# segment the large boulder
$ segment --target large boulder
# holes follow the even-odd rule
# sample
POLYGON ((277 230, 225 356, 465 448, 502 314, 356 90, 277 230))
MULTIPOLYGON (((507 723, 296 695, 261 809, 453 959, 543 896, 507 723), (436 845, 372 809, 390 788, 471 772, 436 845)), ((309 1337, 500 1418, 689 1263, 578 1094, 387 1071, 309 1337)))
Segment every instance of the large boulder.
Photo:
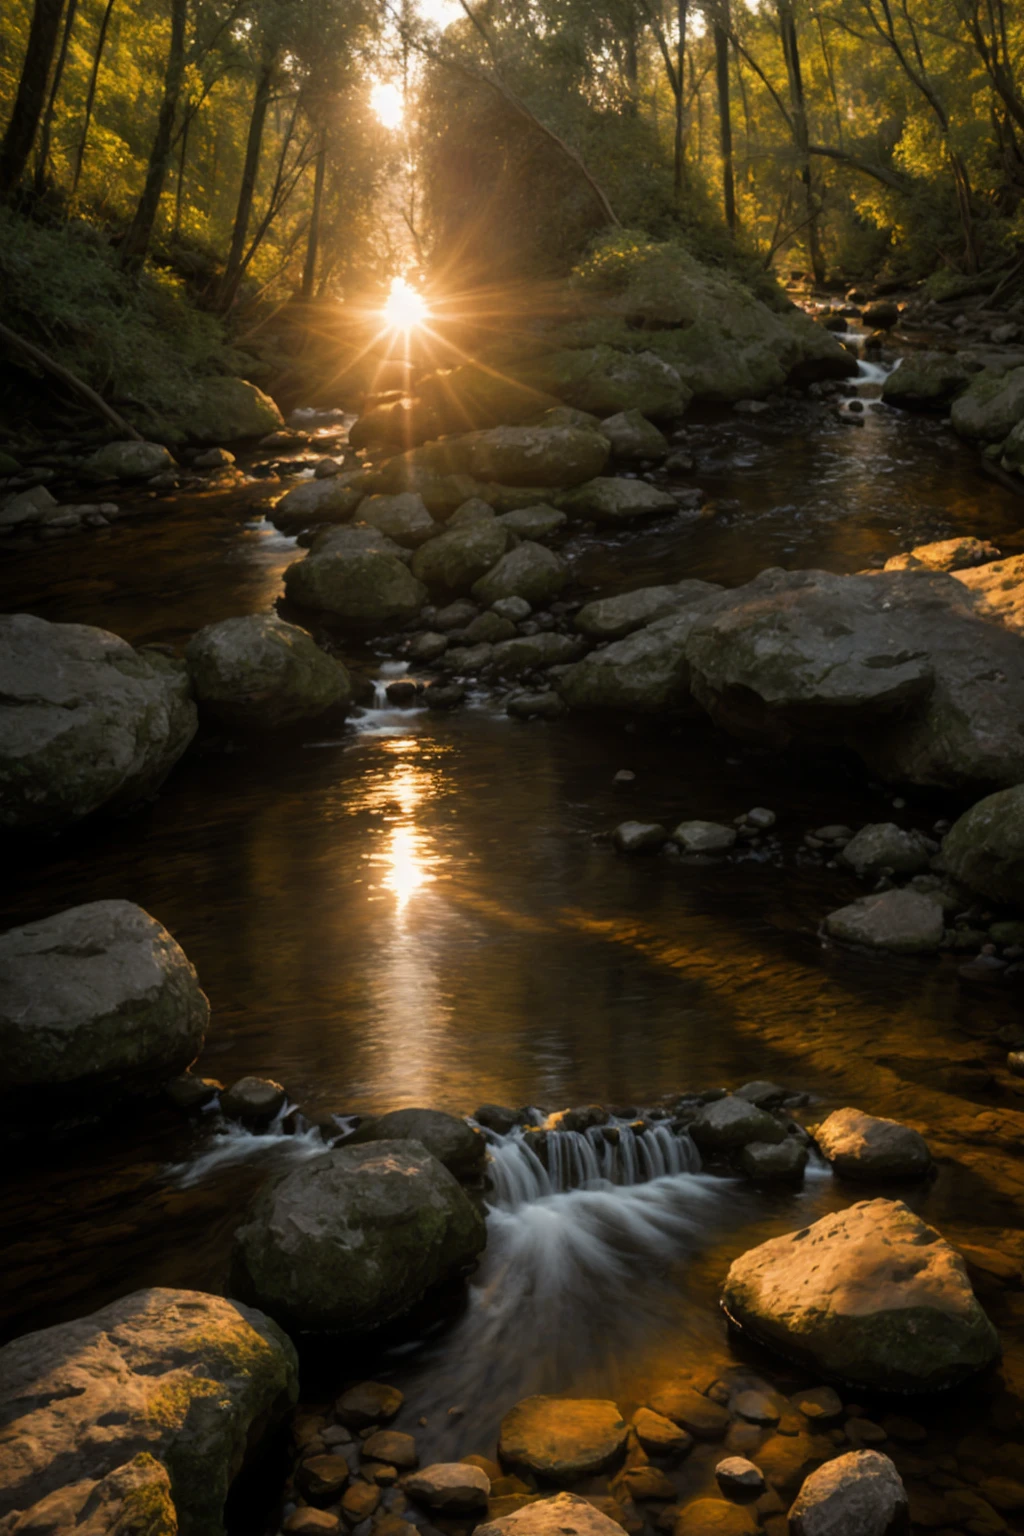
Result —
POLYGON ((56 831, 102 808, 121 811, 154 794, 195 735, 198 720, 185 667, 156 652, 134 650, 126 641, 104 630, 78 624, 53 624, 25 613, 0 617, 0 826, 56 831))
POLYGON ((174 458, 166 447, 156 443, 136 441, 120 441, 105 445, 92 453, 82 464, 82 473, 85 478, 96 481, 118 480, 129 481, 144 480, 177 467, 174 458))
POLYGON ((965 390, 979 370, 979 363, 963 354, 924 352, 904 357, 897 368, 887 376, 882 388, 882 399, 888 404, 910 410, 944 410, 965 390))
POLYGON ((840 1177, 863 1182, 881 1182, 922 1177, 932 1169, 932 1159, 927 1143, 917 1131, 896 1121, 869 1115, 853 1108, 842 1108, 831 1113, 815 1132, 815 1139, 823 1155, 840 1177))
POLYGON ((639 517, 665 516, 678 511, 676 499, 669 493, 645 481, 614 477, 598 477, 558 497, 558 505, 570 519, 586 519, 605 525, 628 523, 639 517))
POLYGON ((560 557, 540 544, 525 540, 504 556, 483 576, 474 583, 471 589, 472 597, 487 606, 504 598, 515 597, 523 598, 534 606, 543 606, 556 597, 568 581, 568 567, 560 557))
POLYGON ((612 1466, 624 1453, 629 1427, 614 1402, 547 1396, 531 1396, 518 1403, 502 1420, 497 1451, 501 1464, 512 1472, 531 1476, 544 1483, 564 1485, 591 1476, 612 1466))
POLYGON ((910 889, 893 889, 863 897, 829 914, 824 923, 825 932, 832 938, 844 943, 908 954, 934 952, 941 945, 944 935, 944 918, 942 905, 929 895, 910 889))
POLYGON ((691 694, 691 674, 685 646, 692 627, 708 598, 701 595, 690 605, 586 656, 561 678, 558 688, 568 706, 583 711, 631 712, 656 715, 696 713, 691 694))
POLYGON ((233 1287, 259 1304, 291 1330, 346 1334, 372 1329, 406 1313, 432 1288, 471 1265, 486 1243, 484 1219, 453 1176, 420 1144, 413 1141, 385 1141, 333 1150, 274 1179, 257 1194, 235 1235, 233 1287))
POLYGON ((340 627, 357 632, 370 632, 389 626, 399 626, 415 616, 426 601, 426 589, 400 559, 378 550, 369 550, 361 553, 330 552, 312 555, 289 566, 284 573, 285 592, 289 600, 301 608, 325 613, 340 627))
POLYGON ((365 477, 361 471, 349 474, 305 481, 296 486, 279 500, 269 515, 275 527, 291 536, 316 525, 348 522, 364 498, 363 482, 365 477))
POLYGON ((564 1492, 550 1498, 533 1501, 505 1516, 480 1524, 476 1528, 477 1536, 620 1536, 622 1526, 603 1513, 589 1500, 564 1492))
POLYGON ((837 1457, 806 1477, 789 1512, 789 1530, 792 1536, 902 1536, 910 1530, 910 1512, 907 1494, 895 1465, 887 1456, 872 1450, 856 1450, 837 1457))
POLYGON ((399 545, 415 549, 441 531, 428 511, 421 497, 410 492, 393 496, 374 495, 361 500, 358 509, 358 520, 379 531, 399 545))
POLYGON ((167 930, 143 909, 125 900, 106 900, 79 906, 0 935, 0 1055, 4 1061, 2 1101, 6 1123, 25 1126, 35 1117, 66 1125, 95 1119, 113 1105, 130 1098, 152 1094, 191 1063, 202 1049, 210 1010, 191 963, 167 930))
POLYGON ((221 444, 241 440, 259 438, 283 427, 284 419, 274 400, 252 383, 239 378, 224 376, 213 376, 206 378, 193 378, 168 411, 168 417, 174 426, 196 442, 221 444))
POLYGON ((258 1439, 294 1405, 299 1387, 296 1351, 282 1331, 262 1313, 216 1296, 193 1291, 156 1288, 135 1292, 86 1317, 18 1337, 0 1351, 0 1525, 6 1531, 133 1531, 172 1536, 174 1512, 182 1536, 221 1536, 225 1495, 258 1439), (173 1507, 168 1511, 167 1486, 151 1459, 167 1472, 173 1507), (109 1525, 92 1513, 97 1505, 112 1517, 109 1525), (119 1508, 131 1519, 121 1524, 113 1519, 119 1508))
POLYGON ((318 717, 329 709, 346 707, 352 700, 352 685, 345 667, 318 647, 307 632, 272 615, 251 615, 210 624, 193 636, 185 651, 195 694, 203 713, 232 726, 268 729, 318 717))
POLYGON ((464 1119, 438 1110, 410 1108, 390 1112, 363 1122, 345 1144, 350 1146, 382 1141, 413 1141, 422 1145, 459 1180, 474 1180, 481 1175, 487 1156, 487 1145, 483 1136, 464 1119))
POLYGON ((494 519, 452 528, 418 549, 412 561, 412 574, 434 595, 445 598, 463 595, 500 560, 506 551, 509 539, 508 531, 494 519))
POLYGON ((407 564, 411 563, 412 552, 376 529, 364 523, 329 525, 320 528, 310 537, 309 550, 312 555, 344 553, 348 554, 374 551, 389 554, 407 564))
POLYGON ((997 373, 987 370, 977 374, 963 393, 953 402, 951 416, 953 428, 961 436, 991 442, 1002 442, 1024 417, 1024 367, 1018 367, 1005 373, 997 373))
POLYGON ((942 858, 947 869, 972 890, 997 901, 1024 903, 1024 783, 989 796, 974 805, 955 822, 942 844, 942 858))
POLYGON ((523 425, 498 427, 460 437, 444 439, 422 451, 425 462, 443 472, 468 474, 482 482, 496 482, 514 486, 545 487, 555 485, 573 486, 601 474, 609 455, 609 443, 599 432, 569 426, 523 425))
POLYGON ((677 369, 650 350, 628 351, 600 344, 553 353, 532 366, 529 376, 538 386, 579 409, 604 418, 632 409, 655 419, 672 419, 682 415, 693 393, 683 382, 677 369))
POLYGON ((710 583, 696 580, 684 580, 676 584, 645 587, 610 597, 596 599, 583 605, 574 616, 575 627, 587 637, 597 640, 616 640, 666 617, 722 590, 710 583))
POLYGON ((600 423, 600 433, 610 441, 613 456, 617 459, 632 462, 660 461, 669 454, 669 444, 662 432, 638 410, 630 409, 609 417, 600 423))
POLYGON ((876 1198, 826 1216, 810 1226, 763 1243, 733 1262, 723 1288, 722 1304, 731 1320, 760 1342, 824 1374, 864 1388, 901 1392, 934 1390, 956 1383, 992 1362, 999 1350, 998 1335, 971 1290, 963 1259, 941 1236, 901 1203, 876 1198))

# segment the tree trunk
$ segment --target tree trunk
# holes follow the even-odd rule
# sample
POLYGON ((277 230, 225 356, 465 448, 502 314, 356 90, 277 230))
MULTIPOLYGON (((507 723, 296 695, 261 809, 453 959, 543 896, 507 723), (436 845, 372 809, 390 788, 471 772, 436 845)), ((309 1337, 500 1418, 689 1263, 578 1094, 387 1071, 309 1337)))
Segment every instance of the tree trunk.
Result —
POLYGON ((683 188, 685 144, 685 48, 688 0, 678 0, 677 7, 678 40, 677 47, 676 81, 678 87, 675 94, 675 116, 673 178, 674 190, 678 201, 683 188))
POLYGON ((814 281, 819 285, 824 283, 826 274, 820 243, 818 202, 815 190, 809 150, 809 134, 797 35, 792 0, 777 0, 777 10, 789 85, 794 140, 800 159, 800 174, 804 189, 807 214, 807 245, 814 281))
POLYGON ((301 290, 302 297, 307 300, 313 298, 320 228, 326 152, 326 145, 322 142, 316 157, 315 166, 313 201, 301 290))
POLYGON ((183 202, 183 192, 188 143, 193 114, 191 110, 186 109, 180 136, 180 145, 175 194, 175 209, 173 229, 175 236, 180 233, 183 202))
POLYGON ((76 194, 80 180, 91 119, 97 88, 100 66, 111 16, 116 0, 107 0, 97 38, 84 109, 82 130, 76 154, 76 159, 71 191, 72 198, 76 194))
POLYGON ((68 0, 68 5, 61 40, 40 133, 40 144, 35 170, 34 189, 37 196, 41 196, 45 189, 53 122, 58 95, 77 7, 77 0, 68 0))
POLYGON ((122 265, 131 270, 138 270, 147 255, 172 151, 175 119, 184 76, 187 0, 171 0, 171 38, 165 75, 163 96, 158 117, 157 127, 150 153, 145 184, 131 225, 122 244, 120 255, 122 265))
POLYGON ((266 118, 271 96, 275 60, 268 56, 262 63, 256 83, 249 125, 244 163, 229 252, 220 288, 219 307, 226 311, 233 303, 242 273, 242 262, 245 249, 257 178, 266 118))
POLYGON ((48 80, 57 42, 65 0, 35 0, 25 57, 14 104, 0 150, 0 200, 8 200, 17 188, 30 156, 38 124, 45 106, 48 80))
POLYGON ((722 164, 724 214, 730 233, 735 233, 736 222, 729 70, 729 22, 727 8, 728 0, 722 0, 723 14, 715 19, 714 30, 717 92, 722 164))

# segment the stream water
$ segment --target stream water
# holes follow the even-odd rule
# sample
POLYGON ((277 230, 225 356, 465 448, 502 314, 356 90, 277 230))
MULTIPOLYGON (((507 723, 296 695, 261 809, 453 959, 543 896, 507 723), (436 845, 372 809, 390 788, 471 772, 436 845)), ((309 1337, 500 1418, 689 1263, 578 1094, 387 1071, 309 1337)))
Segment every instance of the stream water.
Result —
MULTIPOLYGON (((339 730, 269 741, 205 734, 148 809, 9 856, 0 899, 2 927, 96 898, 128 897, 168 925, 196 966, 212 1005, 212 1025, 198 1069, 227 1081, 248 1072, 276 1077, 310 1116, 428 1105, 464 1113, 487 1101, 552 1110, 594 1101, 644 1107, 666 1094, 769 1078, 817 1097, 823 1112, 842 1102, 911 1119, 932 1136, 941 1158, 938 1179, 900 1194, 949 1235, 994 1246, 1021 1229, 1021 1180, 1011 1159, 986 1147, 977 1117, 1011 1107, 986 1080, 1013 1005, 1001 991, 975 993, 959 983, 956 959, 871 958, 822 945, 820 918, 860 890, 852 876, 805 858, 803 834, 824 823, 894 820, 924 829, 956 807, 948 798, 894 796, 843 758, 779 758, 742 748, 698 723, 668 737, 577 721, 520 724, 486 700, 454 715, 375 709, 339 730), (674 824, 686 816, 728 820, 757 804, 777 812, 776 847, 723 864, 621 859, 596 836, 630 815, 674 824), (637 775, 627 789, 613 781, 623 767, 637 775)), ((438 1453, 490 1452, 496 1420, 524 1391, 544 1389, 636 1400, 640 1384, 695 1359, 726 1363, 735 1347, 714 1304, 729 1259, 753 1243, 850 1202, 819 1169, 799 1192, 765 1195, 701 1172, 693 1159, 634 1161, 635 1178, 595 1184, 585 1167, 561 1189, 530 1180, 504 1147, 486 1255, 461 1316, 374 1364, 402 1382, 438 1453)), ((863 369, 863 413, 791 401, 756 416, 712 411, 685 424, 713 514, 607 538, 579 537, 566 549, 580 588, 611 591, 692 575, 736 585, 770 564, 853 572, 925 540, 972 532, 1019 550, 1024 502, 980 475, 975 457, 937 420, 903 416, 878 405, 879 374, 863 369)), ((144 1284, 223 1288, 231 1233, 248 1194, 282 1161, 316 1153, 316 1138, 227 1132, 210 1115, 188 1123, 156 1105, 74 1143, 23 1142, 5 1180, 0 1301, 5 1336, 81 1314, 144 1284)), ((271 606, 295 547, 252 514, 267 485, 153 501, 146 517, 10 557, 0 571, 0 607, 108 627, 132 641, 181 641, 202 623, 271 606)), ((1007 1381, 1021 1380, 1021 1319, 1002 1300, 1007 1381)), ((953 1435, 979 1412, 966 1392, 932 1410, 953 1435)))

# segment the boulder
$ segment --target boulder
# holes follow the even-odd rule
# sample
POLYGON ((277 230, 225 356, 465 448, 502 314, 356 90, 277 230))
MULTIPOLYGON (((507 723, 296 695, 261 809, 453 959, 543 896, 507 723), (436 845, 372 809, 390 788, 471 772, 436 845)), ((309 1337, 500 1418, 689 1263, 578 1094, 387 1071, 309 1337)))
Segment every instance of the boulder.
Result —
POLYGON ((418 1465, 418 1453, 414 1437, 403 1432, 391 1430, 378 1430, 363 1440, 361 1450, 364 1459, 403 1470, 413 1468, 418 1465))
POLYGON ((785 1140, 775 1144, 757 1141, 743 1145, 739 1161, 742 1172, 756 1184, 790 1183, 799 1184, 803 1179, 808 1158, 807 1148, 795 1136, 788 1136, 785 1140))
POLYGON ((598 432, 571 426, 523 426, 498 427, 459 438, 448 438, 423 450, 429 464, 442 472, 467 474, 482 482, 496 482, 513 486, 572 486, 599 476, 610 454, 607 440, 598 432))
POLYGON ((505 555, 483 576, 472 585, 471 592, 476 601, 489 605, 507 597, 521 597, 535 606, 544 605, 556 597, 568 581, 568 569, 565 562, 551 550, 527 540, 505 555))
POLYGON ((198 725, 185 667, 156 652, 134 650, 127 642, 104 630, 77 624, 54 624, 27 614, 0 616, 0 826, 56 831, 102 808, 119 812, 154 794, 191 741, 198 725))
POLYGON ((281 412, 272 398, 250 382, 235 377, 217 376, 191 380, 187 391, 178 398, 168 413, 171 422, 191 440, 202 443, 220 443, 259 438, 284 426, 281 412))
POLYGON ((670 515, 678 511, 676 499, 669 493, 645 481, 611 477, 598 477, 558 497, 558 505, 570 519, 587 519, 602 525, 616 525, 630 522, 639 517, 670 515))
POLYGON ((940 947, 944 934, 943 907, 929 895, 908 889, 895 889, 864 897, 829 914, 825 919, 824 928, 829 937, 845 943, 909 954, 933 952, 940 947))
POLYGON ((688 820, 677 825, 672 834, 672 839, 684 852, 694 854, 715 854, 727 851, 735 845, 737 838, 736 828, 704 820, 688 820))
POLYGON ((692 1138, 701 1149, 711 1151, 739 1149, 749 1143, 780 1144, 788 1138, 785 1127, 772 1115, 739 1096, 728 1095, 703 1106, 687 1129, 692 1138))
POLYGON ((465 593, 501 559, 507 549, 509 534, 496 520, 492 519, 450 529, 417 550, 411 566, 413 576, 435 595, 442 598, 454 597, 465 593))
POLYGON ((908 1497, 896 1467, 887 1456, 872 1450, 857 1450, 839 1456, 814 1472, 805 1480, 789 1512, 789 1529, 793 1536, 902 1536, 910 1530, 910 1513, 908 1497))
POLYGON ((716 590, 707 595, 699 595, 673 613, 601 649, 594 650, 560 679, 559 690, 570 708, 588 711, 620 711, 649 715, 698 713, 691 694, 691 674, 686 643, 697 619, 719 596, 716 590))
POLYGON ((487 1239, 483 1218, 452 1175, 420 1144, 410 1141, 386 1141, 332 1150, 285 1173, 258 1192, 235 1235, 234 1287, 256 1298, 288 1328, 319 1333, 350 1333, 370 1329, 405 1314, 433 1287, 471 1265, 487 1239))
POLYGON ((365 477, 361 471, 353 474, 341 474, 325 479, 313 479, 300 483, 279 500, 269 515, 271 522, 283 533, 291 535, 313 526, 348 522, 365 497, 362 483, 365 477))
POLYGON ((673 419, 682 415, 692 396, 692 391, 683 383, 677 370, 651 350, 626 351, 600 344, 595 346, 554 352, 531 367, 531 378, 538 386, 579 409, 604 418, 633 409, 655 419, 673 419))
POLYGON ((29 1125, 35 1117, 68 1125, 95 1119, 119 1102, 157 1093, 162 1085, 182 1072, 202 1050, 210 1009, 191 963, 166 929, 140 907, 123 899, 88 903, 0 935, 0 1053, 4 1062, 2 1104, 8 1124, 29 1125))
POLYGON ((896 1121, 865 1114, 853 1108, 845 1108, 833 1112, 816 1130, 815 1139, 822 1153, 831 1165, 834 1173, 846 1179, 870 1182, 880 1182, 922 1177, 931 1171, 932 1159, 927 1143, 917 1131, 896 1121))
POLYGON ((399 545, 415 549, 441 531, 428 511, 421 497, 410 492, 393 496, 376 495, 364 498, 358 506, 358 517, 360 521, 378 530, 399 545))
POLYGON ((359 633, 399 626, 416 616, 426 600, 426 588, 399 559, 380 550, 350 553, 330 552, 309 556, 285 569, 284 581, 286 596, 299 607, 327 614, 338 626, 359 633))
POLYGON ((614 1402, 534 1395, 521 1401, 502 1419, 497 1454, 502 1465, 513 1472, 534 1477, 544 1483, 570 1483, 608 1469, 623 1456, 629 1429, 614 1402))
POLYGON ((413 1141, 420 1144, 458 1179, 471 1182, 481 1175, 487 1155, 487 1145, 482 1135, 464 1119, 438 1110, 410 1108, 394 1111, 362 1123, 344 1144, 352 1146, 381 1141, 413 1141))
POLYGON ((479 1524, 476 1528, 476 1536, 619 1536, 623 1527, 603 1513, 589 1500, 566 1493, 560 1493, 555 1497, 533 1501, 505 1516, 479 1524))
POLYGON ((849 866, 861 877, 876 876, 884 869, 898 876, 911 876, 928 869, 932 855, 938 850, 936 844, 920 832, 905 830, 892 823, 869 824, 859 830, 838 855, 839 861, 849 866))
POLYGON ((478 497, 473 497, 460 505, 447 521, 447 527, 448 531, 482 522, 494 522, 496 515, 494 509, 490 504, 478 497))
POLYGON ((697 1439, 718 1440, 726 1433, 730 1423, 730 1415, 727 1409, 694 1389, 688 1380, 668 1382, 654 1392, 648 1400, 648 1408, 683 1428, 697 1439))
POLYGON ((1024 417, 1024 367, 1018 367, 1002 374, 988 370, 976 374, 965 391, 952 403, 951 416, 953 428, 961 436, 988 442, 1002 442, 1024 417))
POLYGON ((910 410, 943 411, 966 389, 979 370, 979 363, 963 354, 923 352, 902 358, 898 367, 883 381, 882 398, 885 403, 910 410))
POLYGON ((942 858, 946 868, 972 890, 997 901, 1024 903, 1024 783, 987 797, 973 806, 956 821, 942 843, 942 858))
POLYGON ((999 1350, 997 1333, 974 1297, 961 1256, 902 1203, 877 1198, 825 1216, 809 1227, 765 1242, 733 1262, 723 1288, 722 1305, 731 1320, 758 1341, 822 1373, 865 1388, 899 1392, 936 1390, 960 1381, 993 1361, 999 1350))
POLYGON ((274 615, 251 615, 210 624, 192 637, 185 651, 195 695, 204 714, 231 726, 270 729, 318 717, 329 709, 346 707, 352 700, 352 685, 345 667, 317 646, 307 631, 283 622, 274 615))
POLYGON ((460 1462, 433 1464, 405 1478, 403 1486, 408 1496, 428 1509, 449 1518, 479 1514, 486 1510, 491 1488, 490 1478, 481 1468, 460 1462))
POLYGON ((885 571, 922 568, 946 572, 952 572, 987 563, 999 558, 1001 552, 993 543, 968 536, 930 543, 913 548, 910 552, 891 557, 885 563, 885 571))
POLYGON ((172 1535, 175 1511, 181 1536, 218 1536, 223 1530, 223 1506, 230 1486, 257 1439, 295 1405, 299 1385, 295 1350, 280 1328, 259 1312, 222 1298, 193 1291, 155 1288, 135 1292, 84 1318, 21 1336, 0 1350, 0 1420, 3 1424, 4 1473, 0 1490, 0 1521, 6 1531, 15 1511, 17 1530, 66 1530, 77 1524, 97 1536, 106 1531, 142 1531, 172 1535), (152 1463, 166 1470, 173 1506, 168 1510, 167 1484, 152 1463), (126 1524, 114 1523, 118 1506, 132 1519, 126 1524))
POLYGON ((1024 631, 1024 555, 1018 555, 954 572, 956 580, 962 584, 974 598, 977 612, 1018 633, 1024 631))
POLYGON ((320 527, 311 538, 308 551, 313 555, 363 553, 369 551, 388 554, 408 565, 411 561, 411 552, 378 530, 364 523, 320 527))
POLYGON ((619 639, 658 620, 690 607, 694 602, 721 592, 721 588, 699 580, 685 580, 673 585, 652 586, 606 598, 597 599, 583 605, 574 616, 575 627, 590 638, 602 640, 619 639))
POLYGON ((542 633, 531 636, 520 636, 497 644, 492 648, 491 661, 496 675, 503 678, 514 678, 531 671, 567 664, 578 659, 581 643, 569 636, 553 632, 542 633))
POLYGON ((565 514, 553 507, 541 503, 536 505, 501 514, 499 520, 508 531, 520 538, 535 541, 548 539, 563 528, 568 520, 565 514))
POLYGON ((600 423, 600 432, 610 442, 614 458, 630 462, 660 461, 669 454, 669 443, 661 431, 638 410, 630 409, 609 417, 600 423))
POLYGON ((178 468, 176 462, 166 446, 149 442, 128 441, 110 443, 94 451, 82 464, 81 471, 85 478, 95 481, 119 480, 128 481, 146 480, 158 474, 178 468))

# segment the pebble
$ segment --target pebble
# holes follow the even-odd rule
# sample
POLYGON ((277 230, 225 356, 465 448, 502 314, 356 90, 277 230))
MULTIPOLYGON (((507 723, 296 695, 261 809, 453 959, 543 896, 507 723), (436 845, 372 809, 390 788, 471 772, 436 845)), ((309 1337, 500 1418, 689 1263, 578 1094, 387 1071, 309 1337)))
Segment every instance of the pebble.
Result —
POLYGON ((767 1426, 777 1424, 781 1416, 780 1409, 765 1392, 753 1391, 745 1391, 737 1394, 732 1403, 733 1411, 743 1419, 753 1424, 767 1426))
POLYGON ((762 1495, 766 1488, 765 1480, 759 1468, 748 1459, 736 1456, 723 1459, 715 1468, 715 1476, 721 1490, 726 1497, 738 1502, 752 1502, 762 1495))
POLYGON ((823 1424, 840 1418, 844 1412, 842 1400, 832 1387, 824 1386, 818 1388, 796 1393, 791 1396, 790 1400, 796 1410, 813 1422, 823 1424))
POLYGON ((347 1390, 335 1401, 334 1410, 336 1418, 351 1430, 364 1431, 391 1420, 397 1415, 404 1401, 404 1394, 397 1388, 385 1383, 365 1381, 347 1390))
POLYGON ((628 769, 617 770, 613 777, 613 783, 619 785, 625 785, 632 784, 636 779, 636 773, 628 769))

